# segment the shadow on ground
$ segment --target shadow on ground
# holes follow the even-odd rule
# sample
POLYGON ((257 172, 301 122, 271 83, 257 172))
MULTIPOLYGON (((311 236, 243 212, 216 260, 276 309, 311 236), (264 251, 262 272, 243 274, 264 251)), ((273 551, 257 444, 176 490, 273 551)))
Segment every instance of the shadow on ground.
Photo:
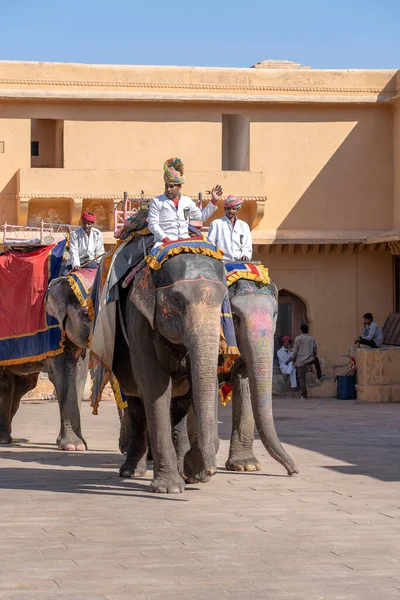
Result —
MULTIPOLYGON (((274 415, 275 425, 281 442, 316 452, 349 464, 337 465, 327 465, 322 467, 348 475, 364 475, 383 481, 400 481, 399 459, 400 455, 400 404, 360 404, 355 401, 341 401, 334 399, 312 399, 306 400, 280 398, 274 400, 274 415)), ((231 411, 229 405, 219 411, 219 434, 222 439, 230 439, 231 411)), ((268 466, 264 463, 262 471, 268 471, 268 466)), ((300 463, 299 468, 301 476, 302 468, 300 463)))

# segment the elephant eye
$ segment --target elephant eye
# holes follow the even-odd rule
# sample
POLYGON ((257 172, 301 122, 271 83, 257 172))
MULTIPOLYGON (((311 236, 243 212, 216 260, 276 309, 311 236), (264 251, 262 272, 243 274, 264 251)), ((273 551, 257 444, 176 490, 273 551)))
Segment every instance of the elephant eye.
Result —
POLYGON ((178 293, 173 293, 170 299, 172 307, 176 310, 180 310, 180 311, 184 309, 184 302, 181 295, 178 293))
POLYGON ((88 311, 84 310, 82 310, 81 313, 81 317, 83 321, 90 322, 91 320, 89 316, 88 311))

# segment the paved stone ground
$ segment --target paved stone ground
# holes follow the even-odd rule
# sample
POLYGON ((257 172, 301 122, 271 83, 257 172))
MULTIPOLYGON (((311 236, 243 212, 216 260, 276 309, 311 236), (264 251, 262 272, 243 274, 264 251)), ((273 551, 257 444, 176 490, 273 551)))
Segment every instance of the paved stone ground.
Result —
POLYGON ((229 408, 221 409, 219 471, 209 484, 188 487, 182 496, 163 496, 148 493, 149 476, 141 480, 121 480, 116 473, 122 457, 117 452, 118 417, 113 403, 102 403, 98 418, 91 415, 87 402, 83 406, 83 428, 91 450, 86 453, 62 453, 54 447, 58 419, 56 403, 23 404, 14 422, 15 445, 0 448, 0 600, 122 600, 143 599, 190 600, 194 599, 267 600, 361 600, 400 599, 400 405, 358 405, 353 401, 280 399, 275 401, 276 424, 282 439, 302 470, 299 476, 291 478, 267 454, 260 442, 256 441, 256 455, 262 460, 263 472, 255 474, 226 473, 223 466, 227 456, 230 416, 229 408))

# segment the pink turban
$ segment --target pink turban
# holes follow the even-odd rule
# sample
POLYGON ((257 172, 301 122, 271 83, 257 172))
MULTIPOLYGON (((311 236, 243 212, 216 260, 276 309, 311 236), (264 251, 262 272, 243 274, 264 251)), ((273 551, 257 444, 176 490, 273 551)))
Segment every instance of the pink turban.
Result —
POLYGON ((87 212, 83 212, 81 216, 82 221, 87 221, 85 222, 93 223, 96 221, 96 217, 91 212, 85 211, 87 212))
POLYGON ((289 336, 283 336, 282 339, 282 343, 288 343, 292 341, 292 338, 289 336))
POLYGON ((224 208, 236 208, 234 207, 240 208, 242 204, 243 201, 239 198, 233 195, 229 195, 226 199, 223 205, 224 208))
POLYGON ((184 170, 184 166, 180 158, 169 158, 164 164, 164 181, 169 184, 181 184, 185 183, 184 170))

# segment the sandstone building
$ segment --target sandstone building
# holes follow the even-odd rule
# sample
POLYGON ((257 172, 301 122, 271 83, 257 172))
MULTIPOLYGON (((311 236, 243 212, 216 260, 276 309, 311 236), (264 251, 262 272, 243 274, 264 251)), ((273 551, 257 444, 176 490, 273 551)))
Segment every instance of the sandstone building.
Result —
POLYGON ((220 182, 226 195, 234 193, 245 199, 241 215, 252 229, 256 257, 267 266, 280 291, 280 314, 277 334, 296 334, 303 319, 309 321, 320 346, 320 357, 334 364, 360 330, 362 313, 370 310, 381 325, 389 313, 400 308, 399 270, 400 198, 400 78, 396 71, 312 70, 293 63, 267 61, 246 69, 91 65, 11 62, 0 62, 0 223, 33 224, 41 220, 77 224, 83 207, 96 212, 107 243, 113 243, 113 205, 127 191, 130 197, 149 197, 163 192, 162 167, 165 158, 177 155, 185 161, 187 181, 185 192, 194 197, 201 191, 206 202, 208 189, 220 182))

